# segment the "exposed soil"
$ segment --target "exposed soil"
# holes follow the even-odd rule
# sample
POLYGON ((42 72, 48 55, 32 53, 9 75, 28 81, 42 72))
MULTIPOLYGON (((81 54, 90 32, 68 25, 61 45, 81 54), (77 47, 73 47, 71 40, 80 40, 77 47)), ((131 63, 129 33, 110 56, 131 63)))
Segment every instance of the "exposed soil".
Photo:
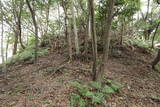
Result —
MULTIPOLYGON (((84 57, 77 58, 72 61, 67 61, 67 51, 62 49, 57 49, 53 52, 45 56, 40 57, 37 65, 26 62, 17 63, 9 67, 8 79, 6 83, 2 77, 0 80, 0 107, 70 107, 70 103, 69 101, 70 95, 74 89, 71 85, 71 81, 80 81, 84 83, 91 80, 90 72, 85 72, 91 68, 91 61, 86 61, 84 57), (82 58, 84 60, 78 60, 82 58)), ((112 79, 120 79, 119 82, 124 86, 120 90, 120 92, 115 94, 111 96, 108 100, 109 107, 160 107, 160 100, 153 99, 157 96, 160 96, 160 73, 156 72, 151 69, 150 64, 154 57, 150 54, 144 51, 140 48, 136 47, 134 49, 124 48, 126 47, 118 48, 112 52, 109 60, 108 69, 106 69, 106 77, 112 79)))

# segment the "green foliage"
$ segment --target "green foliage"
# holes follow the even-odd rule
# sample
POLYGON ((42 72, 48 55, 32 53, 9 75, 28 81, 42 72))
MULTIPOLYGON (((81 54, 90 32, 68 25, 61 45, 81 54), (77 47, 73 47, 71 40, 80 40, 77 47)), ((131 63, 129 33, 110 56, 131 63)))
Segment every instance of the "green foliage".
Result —
POLYGON ((101 83, 92 81, 87 84, 83 85, 82 85, 78 82, 72 82, 72 84, 77 90, 77 92, 71 94, 71 100, 70 98, 71 106, 74 107, 86 107, 86 105, 91 104, 89 105, 94 105, 101 104, 106 105, 106 98, 111 94, 115 93, 121 86, 122 85, 119 85, 111 83, 111 85, 102 85, 101 83))
POLYGON ((152 101, 153 100, 160 101, 160 96, 151 96, 152 101))
POLYGON ((81 107, 85 107, 86 104, 83 98, 81 98, 81 96, 77 94, 73 94, 72 93, 71 98, 70 102, 71 100, 71 105, 74 106, 81 107))
POLYGON ((104 93, 114 93, 115 91, 112 87, 106 86, 105 86, 102 91, 104 93))
POLYGON ((92 87, 94 87, 96 89, 101 89, 102 88, 102 84, 97 82, 91 82, 92 87))
POLYGON ((136 45, 140 47, 146 48, 147 49, 151 48, 152 44, 152 41, 150 40, 145 40, 141 38, 139 37, 141 36, 134 36, 136 37, 131 37, 125 42, 130 42, 131 44, 136 45))
MULTIPOLYGON (((25 61, 29 60, 33 61, 34 59, 34 48, 27 48, 25 49, 21 52, 14 56, 13 56, 6 61, 6 64, 9 65, 14 63, 18 61, 25 61)), ((37 52, 38 56, 43 56, 47 54, 48 53, 48 49, 46 48, 47 49, 42 49, 37 52)))
POLYGON ((156 66, 155 67, 155 72, 156 70, 159 74, 160 72, 160 66, 158 65, 156 66))

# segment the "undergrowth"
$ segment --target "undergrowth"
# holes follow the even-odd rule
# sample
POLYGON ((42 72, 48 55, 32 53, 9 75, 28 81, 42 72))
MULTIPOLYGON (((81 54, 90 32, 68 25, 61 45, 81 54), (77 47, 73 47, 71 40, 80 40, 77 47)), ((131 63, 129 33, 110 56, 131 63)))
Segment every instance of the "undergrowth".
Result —
POLYGON ((94 82, 92 81, 86 84, 82 85, 78 82, 72 82, 72 85, 76 88, 76 92, 75 92, 71 94, 70 101, 71 107, 90 107, 90 106, 92 107, 100 104, 106 106, 107 106, 107 100, 106 100, 110 95, 119 91, 119 88, 123 87, 119 84, 117 84, 110 80, 106 80, 106 82, 102 84, 98 82, 94 82))
MULTIPOLYGON (((21 52, 13 56, 6 61, 5 64, 8 65, 12 64, 18 61, 27 61, 28 60, 33 61, 34 59, 34 48, 27 48, 25 49, 21 52)), ((43 56, 47 54, 48 54, 48 48, 44 49, 39 49, 37 53, 39 57, 40 56, 43 56)))
POLYGON ((140 47, 142 47, 146 49, 150 49, 152 47, 152 43, 151 39, 147 40, 143 39, 137 36, 135 37, 133 37, 132 36, 126 40, 126 42, 130 42, 131 44, 136 45, 140 47))

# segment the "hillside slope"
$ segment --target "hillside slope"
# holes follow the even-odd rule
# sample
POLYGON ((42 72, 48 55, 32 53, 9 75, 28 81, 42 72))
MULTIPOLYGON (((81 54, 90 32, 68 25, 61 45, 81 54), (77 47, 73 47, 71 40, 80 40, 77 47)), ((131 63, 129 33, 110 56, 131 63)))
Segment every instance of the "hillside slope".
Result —
MULTIPOLYGON (((26 61, 27 62, 16 63, 8 68, 9 71, 7 85, 4 81, 4 79, 0 79, 0 107, 60 107, 70 107, 70 101, 69 103, 70 95, 75 90, 71 85, 71 81, 80 81, 84 83, 91 80, 90 70, 91 66, 91 60, 86 60, 82 57, 76 59, 72 61, 67 61, 67 51, 64 49, 57 49, 45 56, 39 58, 37 65, 32 64, 26 61)), ((108 101, 109 107, 160 107, 160 100, 157 100, 156 97, 160 96, 160 73, 153 71, 149 65, 150 61, 153 61, 153 56, 149 54, 144 52, 141 48, 136 47, 132 50, 127 48, 118 48, 118 53, 114 53, 110 56, 108 69, 106 69, 106 77, 112 79, 119 79, 119 82, 124 86, 120 90, 120 92, 116 94, 111 96, 108 101)))

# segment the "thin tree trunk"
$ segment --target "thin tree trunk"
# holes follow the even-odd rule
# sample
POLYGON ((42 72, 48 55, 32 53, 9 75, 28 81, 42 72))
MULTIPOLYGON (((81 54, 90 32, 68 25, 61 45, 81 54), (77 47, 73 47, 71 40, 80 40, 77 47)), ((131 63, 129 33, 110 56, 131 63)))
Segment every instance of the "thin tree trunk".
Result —
POLYGON ((87 28, 85 32, 86 34, 84 38, 84 53, 86 54, 88 51, 88 35, 89 33, 88 30, 89 32, 88 27, 88 23, 87 25, 86 29, 87 28))
POLYGON ((93 56, 93 67, 92 65, 93 78, 91 78, 95 81, 97 78, 97 39, 95 30, 95 26, 94 11, 94 0, 88 0, 89 6, 88 4, 89 8, 88 6, 90 14, 89 16, 91 17, 91 28, 92 42, 93 56))
POLYGON ((152 49, 154 47, 154 43, 155 37, 157 33, 158 29, 160 25, 160 21, 156 27, 153 37, 152 42, 152 49))
POLYGON ((153 69, 156 70, 155 67, 158 63, 160 60, 160 50, 159 48, 158 53, 155 59, 154 60, 151 64, 153 69))
POLYGON ((145 18, 145 22, 147 20, 149 12, 150 6, 150 0, 148 0, 147 8, 147 12, 145 18))
POLYGON ((46 26, 43 37, 43 41, 47 38, 48 28, 49 24, 49 20, 50 10, 51 0, 49 0, 47 4, 46 13, 46 26))
POLYGON ((103 41, 104 39, 103 44, 104 48, 103 46, 103 52, 102 63, 100 67, 100 70, 98 76, 98 81, 101 81, 103 78, 103 76, 105 72, 106 66, 107 68, 108 58, 109 53, 110 39, 110 35, 112 23, 112 18, 114 7, 114 0, 110 0, 108 1, 109 3, 108 18, 107 19, 105 27, 106 25, 105 29, 106 27, 105 31, 106 31, 104 34, 103 41))
POLYGON ((75 15, 74 12, 75 14, 74 9, 74 1, 72 0, 71 3, 72 1, 71 5, 72 4, 71 8, 72 12, 72 16, 73 24, 75 39, 75 43, 76 53, 77 56, 80 52, 79 49, 79 43, 77 31, 77 28, 75 15))
POLYGON ((67 35, 68 44, 69 54, 69 59, 72 60, 72 48, 71 35, 71 26, 69 26, 65 29, 67 29, 66 33, 67 35))
POLYGON ((66 41, 68 44, 69 58, 71 61, 72 59, 72 49, 71 36, 72 35, 68 34, 68 22, 67 24, 68 18, 67 13, 67 9, 65 5, 66 5, 64 1, 62 0, 62 6, 64 11, 65 19, 64 17, 65 29, 65 33, 66 41))
MULTIPOLYGON (((149 11, 150 5, 150 0, 148 0, 147 8, 147 12, 145 17, 144 20, 146 22, 148 18, 149 11)), ((148 29, 149 28, 145 29, 144 33, 146 41, 148 39, 149 39, 150 34, 148 33, 148 29)))
MULTIPOLYGON (((3 42, 4 36, 4 19, 3 14, 4 16, 3 12, 3 8, 1 5, 1 16, 2 14, 1 21, 1 25, 2 23, 1 30, 1 52, 2 62, 4 65, 2 68, 2 73, 3 71, 5 75, 4 76, 5 80, 6 78, 6 84, 7 82, 7 68, 5 63, 3 62, 5 62, 4 53, 4 49, 3 45, 4 41, 3 42)), ((1 3, 1 2, 0 1, 0 3, 1 3)))
MULTIPOLYGON (((28 0, 26 0, 28 8, 29 8, 32 18, 32 20, 34 25, 35 31, 35 54, 34 52, 35 56, 35 64, 37 62, 38 58, 37 51, 38 53, 38 28, 35 16, 35 9, 34 11, 30 4, 30 1, 28 0)), ((34 0, 32 1, 35 2, 34 0)))
POLYGON ((8 44, 9 39, 9 35, 7 38, 6 48, 5 57, 6 62, 8 58, 8 50, 9 42, 8 44))
MULTIPOLYGON (((90 10, 88 12, 88 33, 89 41, 91 38, 91 14, 90 16, 91 12, 90 10)), ((88 8, 89 10, 90 8, 89 0, 88 1, 87 6, 88 4, 88 8)))
POLYGON ((18 41, 18 32, 16 31, 14 31, 14 35, 15 37, 13 50, 13 55, 16 55, 17 53, 18 41))
POLYGON ((19 41, 22 48, 25 49, 25 46, 23 45, 22 38, 22 34, 21 21, 22 12, 23 6, 24 5, 23 1, 21 1, 20 5, 19 9, 20 7, 20 13, 19 11, 17 18, 18 16, 18 23, 17 21, 18 27, 18 32, 19 30, 18 34, 19 36, 19 41))
POLYGON ((122 27, 121 32, 121 34, 120 45, 124 44, 123 43, 124 29, 125 31, 124 26, 124 21, 123 18, 121 22, 122 26, 121 29, 122 27))
POLYGON ((19 32, 18 30, 19 36, 19 42, 22 48, 25 49, 25 46, 23 45, 22 38, 22 31, 21 26, 21 22, 19 22, 19 28, 18 26, 19 32))
POLYGON ((60 6, 59 1, 57 5, 58 5, 58 14, 59 26, 59 35, 61 32, 61 25, 60 12, 60 6))
POLYGON ((3 38, 4 34, 4 23, 3 12, 3 8, 1 6, 1 16, 2 14, 1 21, 1 53, 2 63, 4 63, 4 55, 3 46, 3 42, 4 36, 3 38))

